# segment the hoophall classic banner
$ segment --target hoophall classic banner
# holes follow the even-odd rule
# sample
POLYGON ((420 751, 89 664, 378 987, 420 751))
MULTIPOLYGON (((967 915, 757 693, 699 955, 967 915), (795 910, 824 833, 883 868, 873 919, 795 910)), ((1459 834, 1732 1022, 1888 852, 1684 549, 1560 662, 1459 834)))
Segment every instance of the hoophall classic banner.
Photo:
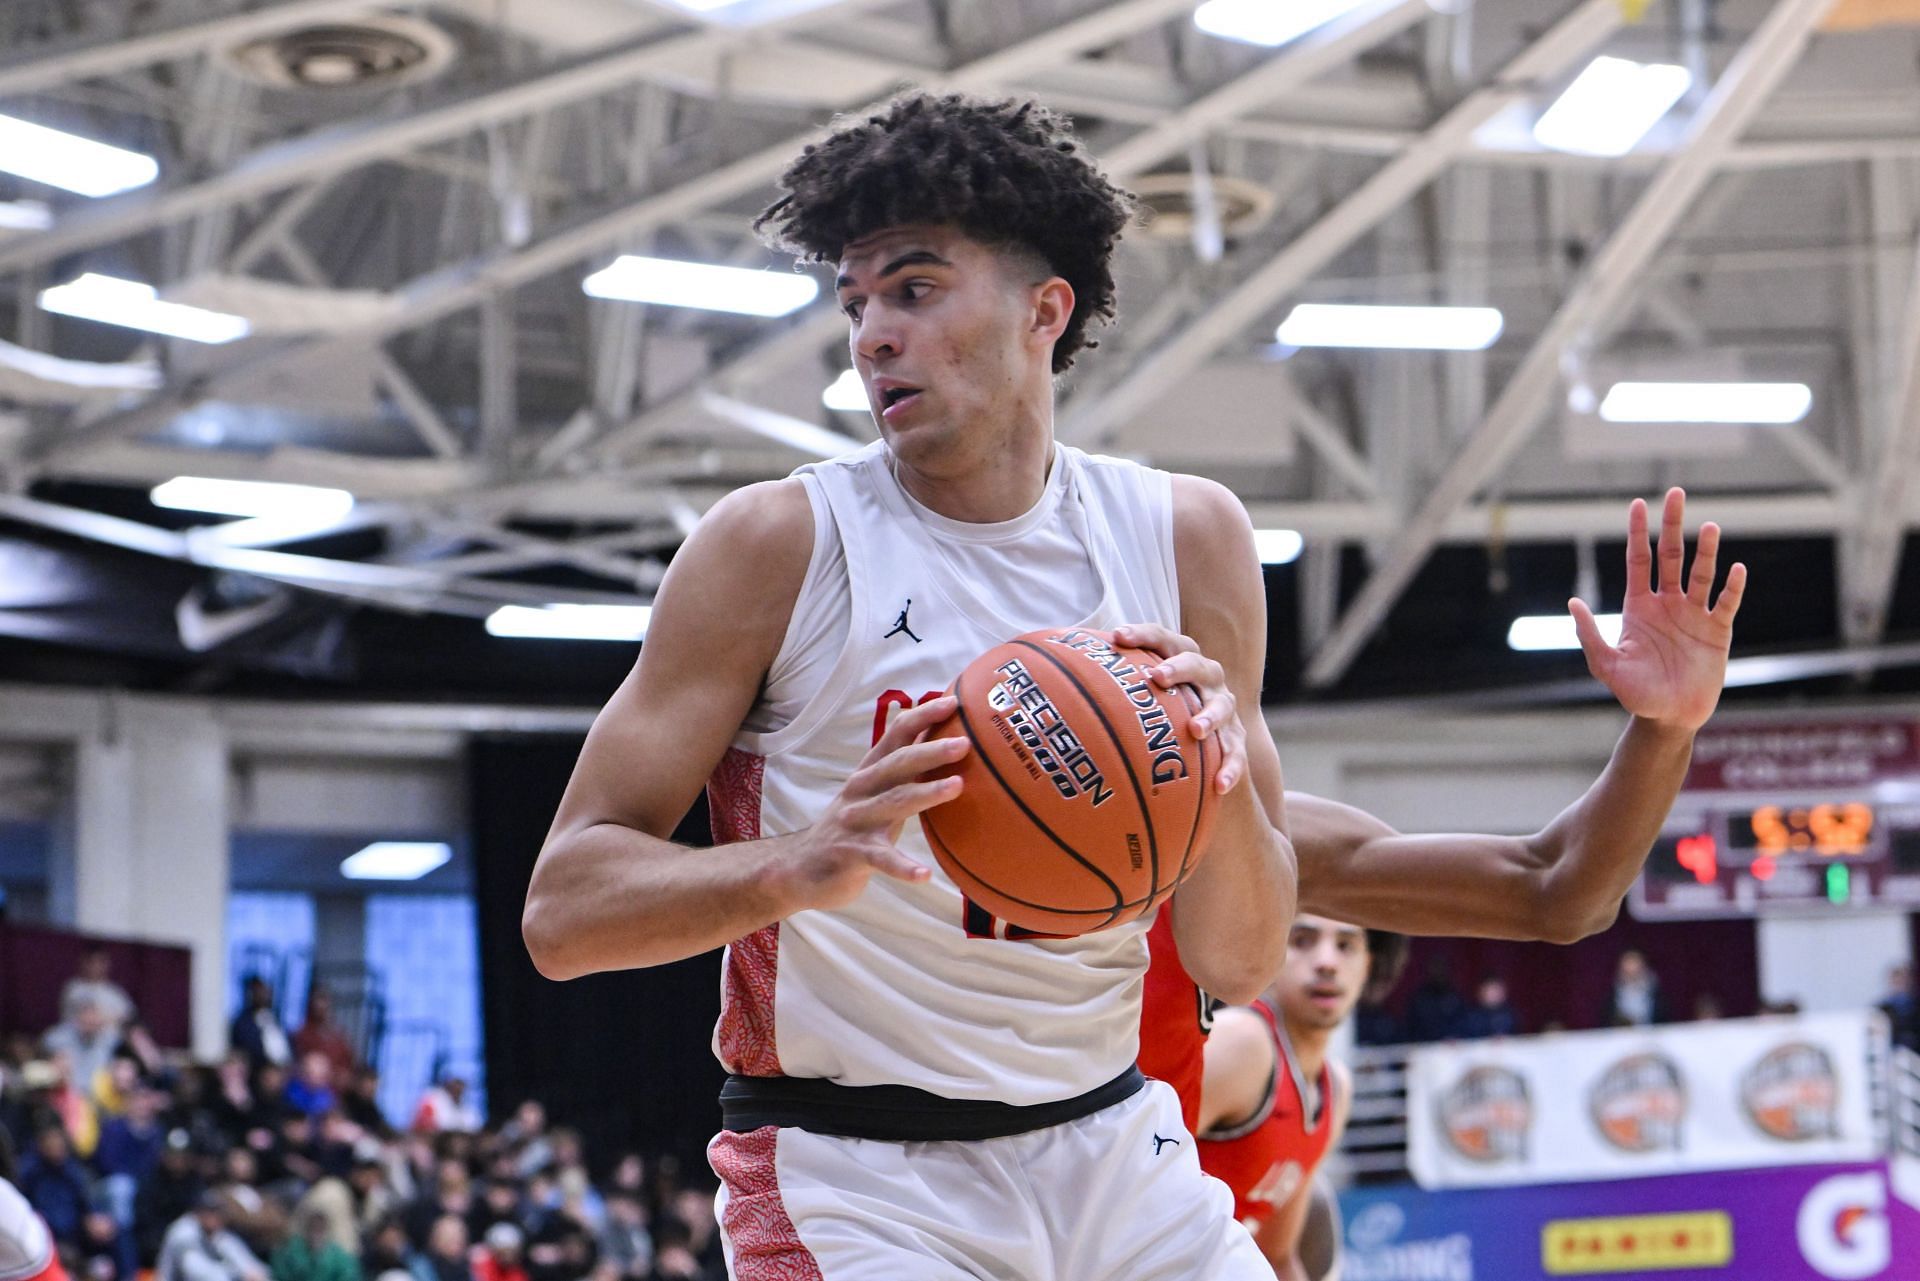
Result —
POLYGON ((1869 1057, 1887 1036, 1877 1011, 1848 1012, 1574 1033, 1424 1046, 1411 1056, 1408 1086, 1408 1163, 1418 1183, 1431 1188, 1547 1183, 1641 1177, 1683 1172, 1871 1159, 1883 1149, 1873 1121, 1869 1057))

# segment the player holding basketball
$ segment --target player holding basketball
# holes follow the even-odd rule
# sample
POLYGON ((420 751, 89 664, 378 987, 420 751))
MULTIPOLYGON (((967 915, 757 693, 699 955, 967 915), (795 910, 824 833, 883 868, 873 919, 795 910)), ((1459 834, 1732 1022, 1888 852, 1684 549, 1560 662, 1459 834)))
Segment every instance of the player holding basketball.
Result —
POLYGON ((1083 454, 1052 441, 1053 383, 1114 305, 1110 255, 1131 206, 1088 162, 1059 119, 1036 106, 914 96, 837 132, 796 160, 763 223, 784 247, 831 265, 881 442, 719 502, 679 551, 658 594, 642 659, 595 723, 532 879, 523 927, 534 962, 552 978, 668 962, 728 944, 716 1049, 731 1074, 711 1158, 724 1183, 720 1209, 730 1269, 739 1280, 914 1281, 1017 1276, 1065 1281, 1249 1281, 1269 1274, 1220 1185, 1202 1177, 1173 1093, 1135 1068, 1145 921, 1069 939, 1014 940, 970 925, 967 903, 932 863, 914 816, 956 792, 923 776, 965 753, 964 739, 920 740, 954 710, 940 692, 972 658, 1013 635, 1044 627, 1141 628, 1132 638, 1168 656, 1155 679, 1192 685, 1223 752, 1212 850, 1173 899, 1172 928, 1192 976, 1229 1000, 1252 1000, 1279 968, 1294 906, 1294 856, 1280 828, 1280 769, 1269 735, 1244 733, 1235 706, 1257 707, 1265 640, 1263 587, 1245 509, 1220 485, 1083 454), (721 850, 677 848, 666 839, 708 779, 721 850))

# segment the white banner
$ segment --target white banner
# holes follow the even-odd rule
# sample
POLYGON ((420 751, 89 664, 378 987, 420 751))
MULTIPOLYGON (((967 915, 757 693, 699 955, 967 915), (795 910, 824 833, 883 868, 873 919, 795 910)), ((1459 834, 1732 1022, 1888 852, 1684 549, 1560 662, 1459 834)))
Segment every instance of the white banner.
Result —
POLYGON ((1428 1188, 1599 1180, 1717 1169, 1872 1159, 1881 1151, 1873 1120, 1869 1059, 1884 1063, 1885 1022, 1876 1010, 1568 1033, 1420 1047, 1411 1055, 1408 1084, 1408 1159, 1415 1179, 1428 1188))

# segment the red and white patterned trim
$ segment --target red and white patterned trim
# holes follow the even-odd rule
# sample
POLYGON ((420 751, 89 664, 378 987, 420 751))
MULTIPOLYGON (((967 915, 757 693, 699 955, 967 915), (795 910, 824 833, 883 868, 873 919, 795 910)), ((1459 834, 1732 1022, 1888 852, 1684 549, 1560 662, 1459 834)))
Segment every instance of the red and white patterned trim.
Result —
POLYGON ((730 1247, 733 1281, 825 1281, 817 1259, 804 1245, 782 1199, 778 1185, 776 1159, 778 1128, 769 1126, 746 1133, 721 1132, 708 1147, 711 1166, 728 1188, 721 1224, 730 1247))
MULTIPOLYGON (((775 1035, 775 1008, 779 927, 777 922, 728 945, 723 969, 721 1013, 714 1044, 722 1064, 732 1073, 750 1076, 782 1076, 775 1035)), ((765 758, 733 747, 722 759, 707 786, 714 841, 718 844, 759 839, 765 758)))

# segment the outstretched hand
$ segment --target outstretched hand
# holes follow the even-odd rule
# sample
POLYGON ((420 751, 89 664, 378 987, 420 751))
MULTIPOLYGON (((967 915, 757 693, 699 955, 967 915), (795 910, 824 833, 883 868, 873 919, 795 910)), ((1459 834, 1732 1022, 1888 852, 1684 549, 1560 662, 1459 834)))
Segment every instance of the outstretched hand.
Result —
POLYGON ((1576 598, 1568 603, 1589 669, 1631 714, 1688 730, 1698 729, 1711 716, 1723 688, 1733 623, 1745 589, 1747 572, 1743 563, 1732 566, 1716 603, 1712 601, 1720 536, 1719 526, 1710 522, 1701 527, 1691 573, 1685 576, 1684 492, 1676 486, 1666 494, 1658 544, 1659 582, 1655 590, 1646 503, 1637 499, 1630 505, 1626 591, 1619 644, 1607 644, 1588 605, 1576 598))

